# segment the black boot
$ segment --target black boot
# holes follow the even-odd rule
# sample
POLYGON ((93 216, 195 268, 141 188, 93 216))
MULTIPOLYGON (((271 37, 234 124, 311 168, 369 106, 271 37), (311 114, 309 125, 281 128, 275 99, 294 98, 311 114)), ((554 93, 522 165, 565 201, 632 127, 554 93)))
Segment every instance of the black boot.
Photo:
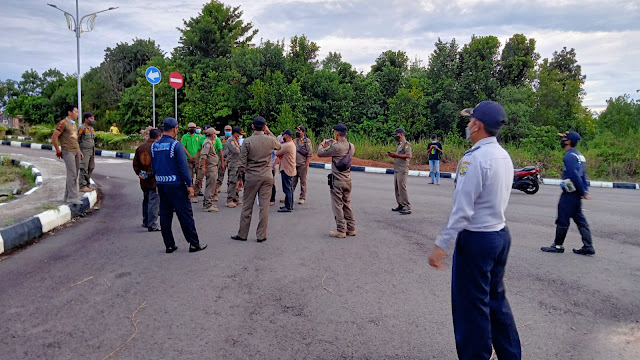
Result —
POLYGON ((586 255, 595 255, 595 249, 594 249, 591 235, 589 227, 578 227, 580 233, 582 237, 583 245, 582 249, 574 249, 573 252, 577 254, 586 255))
POLYGON ((557 226, 556 229, 556 234, 554 242, 551 246, 547 247, 542 247, 540 251, 558 253, 563 253, 564 249, 563 244, 565 239, 568 232, 568 228, 557 226))

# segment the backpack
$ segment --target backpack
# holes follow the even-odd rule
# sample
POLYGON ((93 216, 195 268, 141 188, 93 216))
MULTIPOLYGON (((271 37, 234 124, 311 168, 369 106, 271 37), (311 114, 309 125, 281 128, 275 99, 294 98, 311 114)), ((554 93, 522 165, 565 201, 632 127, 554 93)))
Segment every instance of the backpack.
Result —
POLYGON ((349 149, 347 153, 339 162, 334 164, 336 168, 339 172, 343 172, 349 169, 350 169, 352 163, 351 144, 350 142, 349 145, 349 149))

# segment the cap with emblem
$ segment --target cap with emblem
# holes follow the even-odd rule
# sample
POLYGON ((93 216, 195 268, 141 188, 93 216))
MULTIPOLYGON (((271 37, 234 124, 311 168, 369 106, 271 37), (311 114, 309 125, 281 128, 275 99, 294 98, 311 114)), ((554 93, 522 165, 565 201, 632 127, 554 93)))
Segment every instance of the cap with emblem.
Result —
POLYGON ((307 131, 306 127, 302 125, 301 125, 296 128, 305 133, 307 132, 307 131))
POLYGON ((293 136, 293 134, 292 130, 288 129, 287 129, 283 131, 283 135, 286 135, 293 136))
POLYGON ((212 127, 211 127, 204 131, 208 135, 218 134, 221 133, 212 127))
POLYGON ((337 124, 334 128, 334 130, 342 133, 346 133, 347 132, 347 128, 346 125, 339 123, 341 124, 337 124))
POLYGON ((169 117, 170 118, 165 118, 163 124, 163 129, 166 131, 170 130, 178 126, 178 122, 175 118, 169 117))
POLYGON ((232 132, 232 133, 243 134, 243 132, 241 128, 242 127, 233 127, 232 132))
POLYGON ((264 127, 266 124, 266 120, 262 117, 260 116, 256 116, 253 121, 253 125, 256 127, 264 127))
POLYGON ((465 109, 460 112, 461 115, 467 117, 474 117, 480 121, 488 128, 498 130, 502 128, 507 121, 506 113, 501 104, 493 101, 481 101, 476 107, 469 109, 465 109))
POLYGON ((558 133, 558 135, 570 141, 571 141, 573 147, 575 147, 577 144, 581 139, 581 138, 580 134, 574 131, 568 131, 564 133, 558 133))
POLYGON ((401 128, 397 128, 394 132, 393 134, 395 135, 396 134, 405 134, 405 130, 401 128))

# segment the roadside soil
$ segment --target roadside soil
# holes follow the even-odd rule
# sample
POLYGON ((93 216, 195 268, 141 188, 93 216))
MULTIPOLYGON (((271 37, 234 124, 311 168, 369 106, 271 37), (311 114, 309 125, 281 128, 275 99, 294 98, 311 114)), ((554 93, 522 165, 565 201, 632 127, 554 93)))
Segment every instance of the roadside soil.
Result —
MULTIPOLYGON (((357 166, 375 167, 392 169, 394 164, 384 162, 362 159, 353 157, 352 165, 357 166)), ((445 172, 456 172, 457 168, 457 163, 443 163, 441 160, 440 167, 440 171, 444 173, 445 172)), ((430 171, 428 164, 410 164, 410 170, 426 171, 430 171)), ((311 159, 312 162, 328 163, 332 162, 330 158, 320 158, 315 153, 311 159)))

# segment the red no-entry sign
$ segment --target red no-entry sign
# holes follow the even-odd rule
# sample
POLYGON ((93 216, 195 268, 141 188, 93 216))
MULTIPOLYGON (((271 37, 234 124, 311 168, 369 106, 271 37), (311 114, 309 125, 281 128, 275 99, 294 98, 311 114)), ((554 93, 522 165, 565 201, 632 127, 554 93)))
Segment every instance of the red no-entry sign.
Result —
POLYGON ((181 88, 182 87, 184 82, 183 79, 182 75, 178 72, 172 72, 169 77, 170 86, 177 90, 181 88))

